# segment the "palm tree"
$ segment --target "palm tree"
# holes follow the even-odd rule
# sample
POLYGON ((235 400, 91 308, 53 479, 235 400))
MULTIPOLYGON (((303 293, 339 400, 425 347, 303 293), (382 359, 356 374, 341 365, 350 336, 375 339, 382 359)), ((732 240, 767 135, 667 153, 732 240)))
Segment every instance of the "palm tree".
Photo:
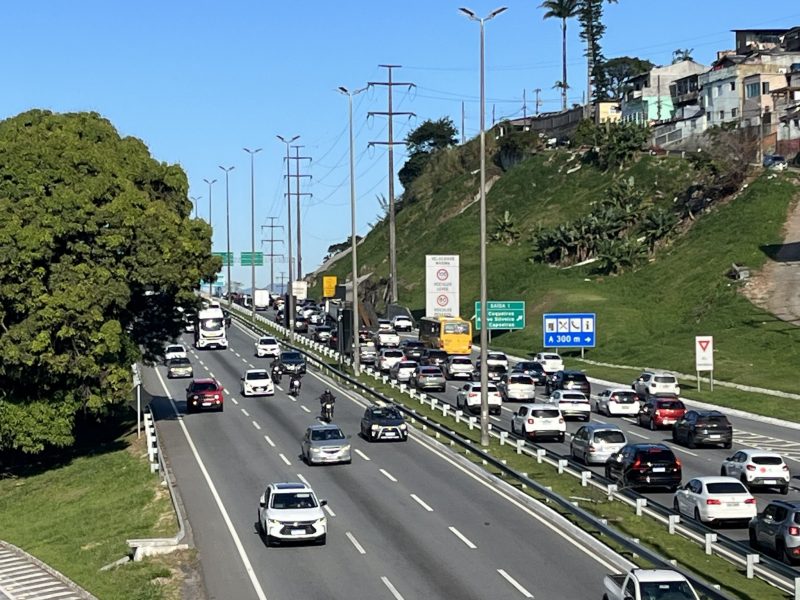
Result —
POLYGON ((545 0, 539 7, 547 10, 543 19, 554 18, 562 19, 562 77, 561 81, 562 99, 562 110, 567 110, 567 91, 568 87, 567 82, 567 19, 577 16, 580 4, 580 0, 545 0))
POLYGON ((677 49, 673 52, 673 56, 672 63, 674 64, 678 63, 682 61, 688 61, 693 60, 692 53, 694 49, 677 49))

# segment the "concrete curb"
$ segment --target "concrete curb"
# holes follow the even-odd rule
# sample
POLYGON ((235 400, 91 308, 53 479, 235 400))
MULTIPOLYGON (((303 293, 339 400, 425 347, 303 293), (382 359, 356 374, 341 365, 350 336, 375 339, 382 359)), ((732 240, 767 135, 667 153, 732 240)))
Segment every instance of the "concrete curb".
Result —
MULTIPOLYGON (((98 600, 95 596, 85 590, 61 573, 35 557, 16 546, 7 542, 0 540, 0 547, 8 551, 15 553, 44 571, 67 587, 84 600, 98 600)), ((30 593, 22 591, 22 594, 27 596, 30 593)), ((7 592, 12 599, 14 596, 7 592)))

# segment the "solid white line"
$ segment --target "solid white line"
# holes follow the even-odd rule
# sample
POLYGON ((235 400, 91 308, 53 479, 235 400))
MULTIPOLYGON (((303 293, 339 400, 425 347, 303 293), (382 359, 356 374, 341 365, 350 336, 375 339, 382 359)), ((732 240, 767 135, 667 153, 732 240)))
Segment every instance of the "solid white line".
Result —
POLYGON ((503 421, 499 418, 494 416, 490 416, 489 418, 497 422, 501 422, 503 421))
POLYGON ((250 416, 246 409, 242 408, 241 410, 244 415, 248 417, 250 416))
POLYGON ((286 457, 283 453, 279 453, 280 458, 281 458, 286 465, 290 467, 291 463, 286 457))
POLYGON ((473 543, 454 527, 451 526, 447 528, 462 541, 467 546, 472 549, 476 549, 478 547, 473 543))
POLYGON ((419 504, 427 511, 432 513, 434 509, 432 508, 415 494, 410 494, 410 497, 416 501, 419 504))
POLYGON ((272 447, 276 447, 275 443, 274 443, 268 435, 264 435, 264 437, 268 444, 272 447))
POLYGON ((367 553, 351 532, 347 531, 346 535, 358 552, 363 555, 367 553))
POLYGON ((381 576, 381 580, 389 590, 392 594, 396 600, 404 600, 403 597, 389 580, 386 576, 381 576))
POLYGON ((154 369, 166 396, 170 402, 179 424, 217 505, 233 541, 256 594, 259 600, 267 600, 267 599, 245 550, 227 511, 207 470, 190 435, 169 391, 159 371, 154 369))
POLYGON ((259 424, 254 420, 255 421, 252 421, 253 426, 258 430, 262 429, 261 428, 259 424))
POLYGON ((696 457, 700 456, 696 453, 692 452, 674 444, 670 444, 672 448, 681 452, 688 454, 692 456, 696 457))
POLYGON ((390 481, 395 482, 399 481, 393 476, 385 470, 381 468, 380 471, 383 475, 387 477, 390 481))
POLYGON ((328 514, 332 517, 335 517, 336 515, 332 509, 327 505, 326 505, 323 507, 328 514))
POLYGON ((308 413, 312 412, 306 407, 302 405, 301 404, 301 409, 308 413))
POLYGON ((525 598, 529 598, 533 599, 535 597, 529 592, 512 577, 503 569, 497 569, 497 572, 522 594, 525 598))
POLYGON ((649 438, 645 435, 643 435, 634 431, 629 431, 630 434, 638 437, 643 439, 647 439, 649 438))
POLYGON ((230 398, 236 406, 237 405, 239 404, 239 403, 237 399, 232 397, 230 398))
POLYGON ((367 461, 368 461, 372 460, 364 453, 360 450, 358 449, 354 449, 354 452, 360 456, 362 458, 367 461))

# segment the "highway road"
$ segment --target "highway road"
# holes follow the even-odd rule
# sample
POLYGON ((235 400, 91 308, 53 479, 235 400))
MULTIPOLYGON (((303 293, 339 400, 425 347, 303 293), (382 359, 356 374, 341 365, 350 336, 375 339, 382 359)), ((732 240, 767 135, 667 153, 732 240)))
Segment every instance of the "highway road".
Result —
POLYGON ((268 364, 266 360, 253 357, 253 336, 236 325, 229 329, 230 350, 190 352, 196 377, 215 376, 227 389, 225 412, 184 415, 186 380, 167 380, 163 367, 145 370, 145 381, 159 425, 161 441, 178 485, 201 560, 209 596, 218 599, 426 598, 497 599, 539 598, 572 600, 598 597, 604 575, 611 567, 534 515, 526 506, 479 478, 417 435, 407 442, 370 444, 356 435, 364 408, 359 399, 338 393, 335 422, 353 437, 353 464, 309 468, 299 458, 299 442, 306 426, 317 421, 318 397, 326 384, 312 373, 304 378, 300 398, 295 401, 278 388, 274 397, 241 398, 238 382, 245 369, 268 364), (328 545, 266 548, 256 530, 258 498, 269 481, 308 481, 320 497, 329 499, 328 545))

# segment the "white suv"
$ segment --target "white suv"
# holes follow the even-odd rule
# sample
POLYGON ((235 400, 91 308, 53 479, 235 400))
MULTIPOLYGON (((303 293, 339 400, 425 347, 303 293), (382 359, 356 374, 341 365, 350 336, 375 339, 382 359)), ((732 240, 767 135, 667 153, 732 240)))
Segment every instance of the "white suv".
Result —
POLYGON ((266 545, 270 546, 283 541, 313 541, 321 545, 326 544, 327 520, 322 508, 327 504, 327 500, 318 500, 313 490, 307 485, 300 483, 270 483, 260 498, 258 514, 259 531, 265 536, 266 545))
POLYGON ((447 361, 444 366, 444 371, 446 379, 452 379, 458 377, 462 377, 471 379, 474 371, 472 363, 468 356, 454 355, 448 357, 447 361))
POLYGON ((544 352, 540 352, 535 355, 534 362, 541 364, 544 371, 548 374, 552 374, 558 371, 564 370, 564 364, 560 355, 556 353, 544 352))
POLYGON ((403 315, 396 315, 392 320, 392 324, 393 328, 397 331, 411 331, 413 328, 413 322, 409 316, 403 315))
POLYGON ((788 494, 791 475, 789 469, 781 455, 771 452, 754 449, 742 449, 724 460, 722 464, 720 474, 726 476, 737 478, 750 489, 758 487, 771 488, 776 488, 784 495, 788 494))
POLYGON ((261 336, 255 343, 255 353, 257 357, 271 356, 278 357, 281 352, 277 339, 271 336, 261 336))
POLYGON ((667 372, 645 371, 633 382, 632 387, 637 394, 642 397, 649 395, 680 395, 680 389, 677 378, 673 375, 667 372))
MULTIPOLYGON (((460 410, 464 409, 472 413, 479 413, 481 408, 481 384, 472 382, 466 384, 458 391, 456 401, 456 408, 460 410)), ((490 414, 497 415, 501 414, 502 400, 496 384, 490 383, 487 386, 488 406, 490 414)))
POLYGON ((533 440, 546 437, 553 438, 560 442, 564 442, 566 431, 565 421, 559 409, 551 404, 532 403, 521 405, 511 419, 511 432, 533 440))
POLYGON ((378 362, 379 370, 383 372, 388 372, 397 363, 404 360, 405 356, 402 350, 394 348, 385 348, 380 351, 378 362))

